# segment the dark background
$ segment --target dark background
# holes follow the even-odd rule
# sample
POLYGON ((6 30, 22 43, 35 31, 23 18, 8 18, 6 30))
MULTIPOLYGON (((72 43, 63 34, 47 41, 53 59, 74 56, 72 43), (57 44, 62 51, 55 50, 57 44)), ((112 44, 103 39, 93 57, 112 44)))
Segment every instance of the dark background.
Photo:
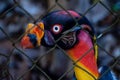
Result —
POLYGON ((63 78, 61 76, 68 70, 73 66, 71 61, 62 51, 55 49, 47 53, 46 52, 50 49, 42 47, 35 49, 27 49, 25 50, 21 49, 20 45, 20 41, 21 37, 24 33, 25 28, 28 23, 32 23, 39 22, 41 18, 42 17, 46 14, 51 11, 65 9, 70 9, 74 10, 83 14, 87 17, 94 27, 95 31, 95 35, 98 37, 97 41, 99 48, 98 65, 101 66, 106 65, 112 68, 113 72, 114 71, 118 78, 120 78, 120 62, 119 58, 120 54, 120 1, 118 0, 100 0, 102 1, 96 0, 55 0, 58 1, 52 0, 0 0, 0 80, 15 80, 19 79, 26 80, 50 80, 45 77, 45 76, 42 71, 46 72, 47 75, 54 80, 56 80, 61 77, 62 79, 60 80, 71 80, 71 77, 73 73, 73 71, 68 72, 63 78), (62 7, 59 6, 61 5, 62 7), (33 61, 30 60, 32 59, 33 61))

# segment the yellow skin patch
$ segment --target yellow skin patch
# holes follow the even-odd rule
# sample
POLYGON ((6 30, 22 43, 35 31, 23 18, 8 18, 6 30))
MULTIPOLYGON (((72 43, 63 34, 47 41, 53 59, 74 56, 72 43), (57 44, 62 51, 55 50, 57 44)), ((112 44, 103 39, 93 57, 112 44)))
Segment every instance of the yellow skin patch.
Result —
MULTIPOLYGON (((70 54, 71 59, 73 59, 75 63, 76 62, 75 64, 76 64, 74 68, 75 76, 76 76, 77 80, 95 80, 95 79, 98 79, 99 76, 99 74, 95 72, 92 72, 90 69, 86 68, 89 67, 84 65, 84 63, 81 63, 81 61, 76 62, 77 61, 77 59, 75 59, 75 57, 72 55, 71 54, 75 53, 71 51, 68 51, 69 54, 70 54), (85 69, 83 70, 83 69, 85 69), (77 66, 76 66, 77 65, 77 66), (82 68, 82 69, 81 68, 82 68), (85 70, 85 71, 84 71, 85 70)), ((87 63, 87 62, 86 62, 87 63)))
POLYGON ((42 37, 43 37, 44 33, 44 24, 41 22, 36 25, 31 23, 30 23, 27 25, 26 32, 27 33, 26 36, 29 32, 31 34, 35 34, 37 38, 37 45, 40 46, 42 37))
POLYGON ((84 69, 84 70, 81 69, 79 67, 76 67, 76 66, 74 67, 75 75, 76 75, 77 80, 94 80, 98 78, 98 74, 95 74, 91 72, 82 64, 78 62, 77 65, 84 69), (88 72, 90 72, 90 74, 88 72), (90 75, 90 74, 92 74, 90 75), (84 70, 85 70, 85 71, 84 70), (86 71, 87 71, 87 72, 86 71), (94 74, 94 75, 93 74, 94 74), (91 76, 92 75, 92 76, 91 76))
POLYGON ((98 54, 98 46, 96 42, 96 36, 94 34, 94 42, 95 40, 94 44, 95 54, 96 61, 97 60, 98 54))

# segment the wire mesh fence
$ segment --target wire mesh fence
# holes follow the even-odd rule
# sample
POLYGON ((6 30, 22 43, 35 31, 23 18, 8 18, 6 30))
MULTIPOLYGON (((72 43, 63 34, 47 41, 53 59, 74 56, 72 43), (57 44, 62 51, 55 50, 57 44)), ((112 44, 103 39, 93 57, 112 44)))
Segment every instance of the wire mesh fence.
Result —
MULTIPOLYGON (((117 3, 120 3, 120 1, 114 0, 116 1, 108 0, 110 1, 104 0, 88 0, 84 1, 80 0, 73 1, 73 0, 34 0, 36 1, 30 0, 21 1, 13 0, 14 1, 9 0, 7 1, 1 0, 0 3, 2 8, 0 8, 1 9, 0 14, 0 35, 1 33, 0 42, 0 80, 72 80, 72 77, 74 73, 73 69, 75 65, 76 66, 84 71, 89 74, 89 72, 88 72, 81 67, 76 64, 79 61, 90 52, 93 48, 92 48, 82 55, 77 61, 73 61, 66 52, 66 51, 56 44, 54 47, 48 48, 44 47, 40 47, 35 49, 21 49, 20 44, 19 44, 22 37, 26 34, 25 32, 25 28, 24 26, 29 23, 33 23, 37 25, 36 23, 41 21, 42 16, 43 17, 50 12, 56 10, 63 10, 69 13, 67 10, 70 9, 75 10, 81 13, 82 13, 85 17, 86 15, 93 25, 95 29, 96 41, 94 44, 97 44, 99 49, 98 52, 98 66, 106 65, 110 68, 104 72, 100 77, 106 74, 109 70, 113 70, 113 71, 119 80, 120 76, 120 67, 119 69, 120 63, 119 64, 120 54, 120 6, 116 7, 117 3)), ((76 22, 77 24, 77 20, 73 18, 76 22)))

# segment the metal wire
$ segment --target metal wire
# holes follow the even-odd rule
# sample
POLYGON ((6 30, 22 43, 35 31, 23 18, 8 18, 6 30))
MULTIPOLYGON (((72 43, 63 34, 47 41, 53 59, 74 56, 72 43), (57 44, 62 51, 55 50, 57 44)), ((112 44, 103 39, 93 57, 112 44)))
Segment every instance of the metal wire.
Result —
MULTIPOLYGON (((76 61, 72 60, 68 54, 58 45, 57 44, 46 52, 44 52, 42 56, 38 56, 35 60, 33 59, 29 56, 21 49, 17 46, 17 45, 22 37, 28 32, 26 32, 24 33, 15 40, 7 33, 5 29, 0 25, 0 31, 4 34, 7 39, 11 44, 12 48, 13 47, 9 54, 10 55, 6 55, 2 53, 0 53, 0 58, 1 56, 6 58, 8 60, 5 63, 5 65, 0 65, 0 70, 1 68, 5 67, 0 74, 2 73, 2 75, 0 75, 0 79, 8 78, 6 79, 11 80, 19 80, 23 79, 25 75, 29 73, 36 68, 40 73, 41 74, 45 77, 46 80, 52 80, 51 76, 45 71, 44 70, 42 67, 37 64, 40 61, 49 54, 53 54, 49 52, 56 50, 55 49, 57 48, 62 51, 63 54, 67 56, 70 61, 72 61, 73 65, 73 66, 64 72, 63 75, 62 75, 56 80, 63 80, 64 77, 73 71, 73 69, 75 66, 79 68, 87 73, 96 80, 94 76, 87 71, 82 68, 82 67, 77 65, 77 62, 81 60, 82 60, 82 58, 86 56, 93 48, 92 48, 85 53, 76 61), (16 50, 29 60, 32 64, 30 68, 29 68, 21 74, 18 76, 20 77, 14 78, 10 72, 9 67, 9 65, 11 61, 11 59, 14 54, 13 55, 15 49, 16 50), (1 66, 2 66, 4 67, 2 67, 1 66)), ((31 19, 33 23, 35 23, 37 26, 36 22, 40 21, 42 17, 43 17, 51 11, 57 6, 58 6, 63 10, 67 12, 73 19, 74 20, 75 20, 77 26, 79 18, 78 20, 74 19, 74 17, 68 12, 66 8, 65 8, 61 5, 60 0, 55 0, 55 4, 48 9, 41 15, 36 19, 26 10, 22 7, 20 3, 15 0, 12 1, 14 2, 13 6, 8 9, 3 13, 0 16, 1 19, 3 17, 12 11, 13 10, 17 8, 18 8, 25 13, 23 14, 25 15, 31 19)), ((97 36, 96 35, 97 39, 97 40, 101 39, 105 34, 111 31, 115 28, 114 26, 119 23, 120 23, 120 17, 116 17, 116 13, 106 6, 106 4, 100 0, 95 0, 94 4, 92 4, 90 8, 85 11, 83 15, 84 16, 91 10, 99 3, 100 4, 110 13, 116 18, 112 24, 107 27, 104 31, 97 36)), ((99 49, 103 50, 106 54, 112 58, 114 62, 113 64, 109 66, 109 69, 105 71, 105 73, 100 76, 100 78, 105 75, 108 71, 112 69, 117 65, 120 60, 120 56, 115 57, 102 46, 101 45, 98 41, 97 43, 94 43, 98 45, 99 49)), ((56 43, 65 35, 67 34, 64 34, 64 35, 60 37, 60 38, 55 41, 56 43)), ((68 33, 70 31, 69 29, 68 33)))

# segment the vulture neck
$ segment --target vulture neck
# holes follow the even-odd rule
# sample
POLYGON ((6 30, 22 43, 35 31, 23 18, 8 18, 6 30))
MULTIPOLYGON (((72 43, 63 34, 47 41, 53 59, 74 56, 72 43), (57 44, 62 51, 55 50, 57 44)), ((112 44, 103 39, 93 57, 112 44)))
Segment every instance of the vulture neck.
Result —
POLYGON ((98 69, 97 66, 96 58, 95 57, 93 44, 90 36, 86 31, 81 30, 77 36, 78 41, 74 47, 68 50, 67 49, 67 53, 70 55, 71 59, 75 62, 74 70, 75 74, 77 80, 93 80, 98 79, 99 75, 98 69))

